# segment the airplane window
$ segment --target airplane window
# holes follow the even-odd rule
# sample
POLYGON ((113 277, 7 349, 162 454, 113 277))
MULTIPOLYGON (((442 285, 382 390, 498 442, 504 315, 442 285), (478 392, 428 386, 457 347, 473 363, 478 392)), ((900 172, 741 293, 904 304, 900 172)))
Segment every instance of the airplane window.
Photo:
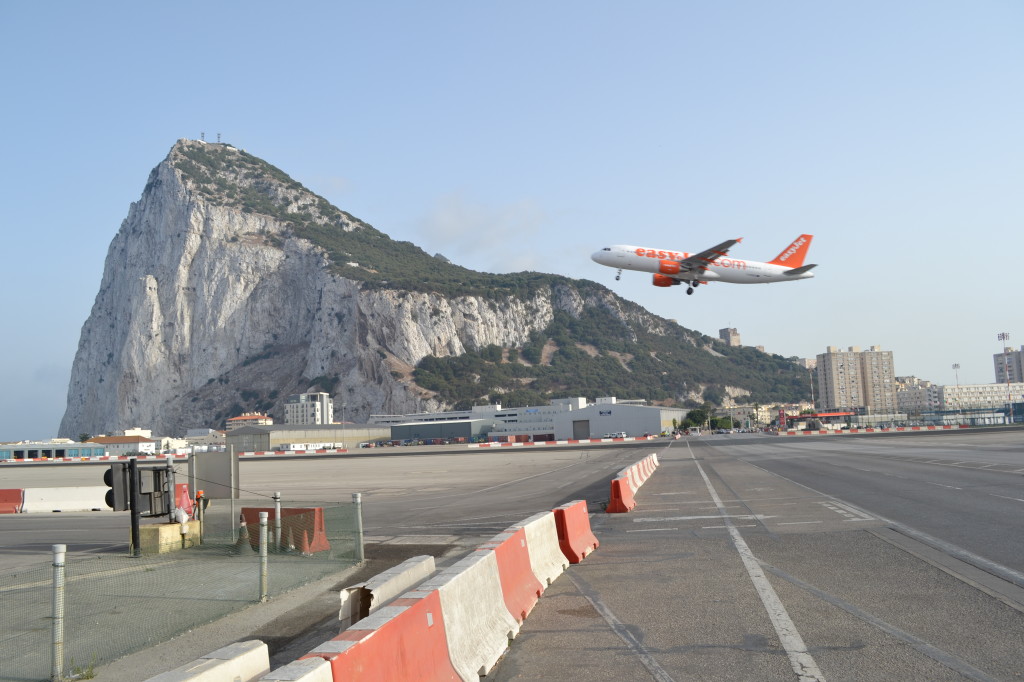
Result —
POLYGON ((611 251, 611 249, 610 247, 606 247, 601 250, 605 251, 611 251))

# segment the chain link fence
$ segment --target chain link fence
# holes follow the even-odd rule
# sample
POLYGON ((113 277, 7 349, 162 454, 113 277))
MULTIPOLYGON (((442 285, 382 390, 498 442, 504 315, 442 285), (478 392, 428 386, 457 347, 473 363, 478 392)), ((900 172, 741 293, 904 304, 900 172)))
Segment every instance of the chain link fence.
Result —
POLYGON ((189 521, 187 534, 177 522, 153 531, 145 524, 142 550, 154 552, 159 544, 166 551, 134 557, 124 554, 70 555, 62 569, 48 563, 0 576, 0 678, 3 682, 90 678, 92 669, 130 653, 164 642, 176 635, 357 564, 362 558, 361 510, 356 497, 351 504, 304 503, 304 507, 284 506, 278 518, 272 501, 264 498, 248 500, 216 500, 206 509, 201 539, 196 521, 189 521), (62 633, 55 633, 55 585, 63 583, 62 633), (267 510, 267 556, 259 555, 259 513, 267 510))

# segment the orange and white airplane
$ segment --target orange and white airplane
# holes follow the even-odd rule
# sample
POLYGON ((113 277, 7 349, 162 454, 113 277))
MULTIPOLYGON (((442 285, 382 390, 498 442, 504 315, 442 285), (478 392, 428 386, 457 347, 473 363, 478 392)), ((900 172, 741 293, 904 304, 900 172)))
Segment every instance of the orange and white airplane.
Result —
POLYGON ((591 258, 597 263, 617 269, 616 281, 620 278, 623 269, 653 273, 653 286, 668 287, 684 283, 688 285, 687 294, 692 294, 697 286, 715 281, 744 284, 769 283, 811 278, 815 275, 810 272, 817 264, 803 264, 813 236, 803 233, 774 259, 766 263, 730 258, 726 255, 732 247, 741 242, 741 238, 729 240, 699 253, 691 253, 624 245, 606 247, 592 254, 591 258))

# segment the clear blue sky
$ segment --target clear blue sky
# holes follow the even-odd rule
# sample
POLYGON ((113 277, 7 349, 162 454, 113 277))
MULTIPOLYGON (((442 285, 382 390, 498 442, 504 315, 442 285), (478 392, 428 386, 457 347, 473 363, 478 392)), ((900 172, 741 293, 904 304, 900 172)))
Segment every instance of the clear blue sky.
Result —
POLYGON ((5 66, 2 153, 4 276, 0 346, 0 440, 51 437, 64 411, 70 365, 99 284, 108 245, 152 170, 178 138, 218 135, 277 166, 336 205, 391 235, 475 269, 496 272, 530 269, 596 280, 654 312, 709 335, 736 326, 745 342, 785 356, 813 357, 828 346, 877 345, 894 352, 896 372, 950 384, 958 362, 960 383, 994 382, 992 356, 1002 348, 995 335, 1008 331, 1015 348, 1024 344, 1020 261, 1024 247, 1024 7, 1018 0, 866 2, 468 2, 6 3, 0 11, 0 56, 5 66), (642 273, 615 274, 589 260, 590 252, 615 242, 693 251, 739 236, 736 257, 768 261, 802 231, 816 235, 809 261, 820 264, 814 280, 763 286, 711 285, 688 297, 679 288, 657 289, 642 273))

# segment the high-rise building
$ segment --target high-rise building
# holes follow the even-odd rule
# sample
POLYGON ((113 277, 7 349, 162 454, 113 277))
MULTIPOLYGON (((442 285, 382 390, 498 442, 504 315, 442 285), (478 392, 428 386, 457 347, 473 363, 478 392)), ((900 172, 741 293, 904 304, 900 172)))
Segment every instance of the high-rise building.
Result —
POLYGON ((1016 351, 1009 347, 1004 347, 1004 352, 993 355, 993 360, 995 372, 995 379, 996 383, 1004 383, 1024 382, 1024 345, 1021 349, 1016 351))
POLYGON ((873 346, 867 351, 862 351, 857 347, 850 347, 848 351, 841 351, 834 347, 829 347, 826 353, 819 354, 816 359, 819 392, 817 404, 820 411, 864 409, 869 412, 881 414, 895 413, 897 409, 896 390, 892 351, 882 351, 879 346, 873 346))
POLYGON ((333 423, 333 401, 329 393, 307 393, 290 395, 285 401, 285 418, 286 424, 328 424, 333 423))

